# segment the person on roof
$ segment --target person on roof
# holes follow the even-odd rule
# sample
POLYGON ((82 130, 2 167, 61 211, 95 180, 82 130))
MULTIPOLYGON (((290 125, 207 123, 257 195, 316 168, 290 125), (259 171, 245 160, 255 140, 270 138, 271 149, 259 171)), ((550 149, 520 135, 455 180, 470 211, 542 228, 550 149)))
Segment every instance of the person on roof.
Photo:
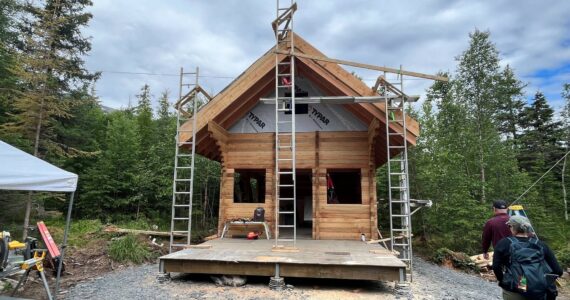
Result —
POLYGON ((483 230, 482 239, 482 249, 484 258, 488 260, 489 256, 488 251, 492 243, 493 249, 501 239, 511 236, 511 232, 509 228, 506 223, 509 219, 507 212, 507 203, 503 200, 498 200, 493 202, 493 208, 494 216, 486 222, 483 230))

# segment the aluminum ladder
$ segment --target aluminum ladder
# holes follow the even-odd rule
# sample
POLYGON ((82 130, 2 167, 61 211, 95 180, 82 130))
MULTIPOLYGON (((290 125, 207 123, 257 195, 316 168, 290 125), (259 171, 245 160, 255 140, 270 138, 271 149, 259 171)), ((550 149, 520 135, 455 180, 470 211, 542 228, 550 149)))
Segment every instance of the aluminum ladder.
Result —
POLYGON ((295 119, 295 70, 293 28, 293 15, 297 7, 294 0, 284 1, 290 5, 285 7, 281 1, 277 0, 276 20, 272 23, 276 41, 275 51, 281 50, 286 51, 289 47, 289 55, 281 61, 278 54, 275 55, 275 181, 276 202, 275 207, 275 247, 284 247, 286 242, 296 248, 296 144, 295 119), (292 236, 282 236, 280 230, 290 232, 292 236))
POLYGON ((176 119, 176 137, 175 154, 172 197, 172 207, 170 235, 169 253, 172 253, 174 247, 188 247, 191 243, 192 218, 194 185, 195 150, 196 130, 196 114, 198 107, 198 95, 202 89, 198 86, 199 70, 197 66, 195 72, 191 72, 185 73, 182 67, 180 71, 179 99, 175 105, 177 114, 176 119), (185 84, 183 81, 185 75, 191 75, 195 76, 195 81, 191 84, 185 84), (182 125, 192 117, 192 130, 183 129, 182 126, 182 125), (191 141, 180 141, 181 134, 186 134, 191 132, 192 136, 191 141), (193 87, 189 93, 182 95, 183 87, 193 87), (183 236, 186 242, 175 242, 175 237, 183 236), (188 113, 187 106, 191 107, 191 111, 188 113))
POLYGON ((407 266, 407 271, 406 282, 411 282, 412 278, 412 267, 413 263, 412 250, 412 231, 409 184, 408 166, 406 110, 407 97, 403 91, 403 77, 400 73, 398 76, 399 82, 393 83, 389 83, 385 81, 386 75, 384 75, 383 89, 380 94, 386 96, 385 101, 386 135, 387 159, 388 187, 390 218, 390 225, 391 251, 399 251, 399 257, 407 266), (390 128, 391 124, 401 127, 401 133, 390 128), (387 98, 389 91, 401 97, 391 98, 387 98), (395 88, 395 84, 399 86, 399 90, 395 88), (399 151, 400 155, 393 155, 399 151))

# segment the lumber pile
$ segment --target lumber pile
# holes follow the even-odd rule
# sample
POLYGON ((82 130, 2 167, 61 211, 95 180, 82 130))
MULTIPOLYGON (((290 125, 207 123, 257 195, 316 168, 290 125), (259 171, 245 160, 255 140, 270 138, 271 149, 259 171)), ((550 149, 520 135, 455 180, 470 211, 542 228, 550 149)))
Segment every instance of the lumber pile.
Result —
MULTIPOLYGON (((106 226, 103 232, 123 233, 142 234, 146 235, 161 236, 170 236, 170 232, 156 231, 143 230, 129 229, 120 228, 110 225, 112 226, 106 226)), ((179 233, 175 233, 174 236, 179 237, 185 237, 186 235, 187 234, 179 233)))
POLYGON ((485 259, 482 254, 475 255, 470 257, 470 258, 480 269, 484 269, 489 270, 492 268, 492 262, 493 252, 489 252, 489 259, 485 259))

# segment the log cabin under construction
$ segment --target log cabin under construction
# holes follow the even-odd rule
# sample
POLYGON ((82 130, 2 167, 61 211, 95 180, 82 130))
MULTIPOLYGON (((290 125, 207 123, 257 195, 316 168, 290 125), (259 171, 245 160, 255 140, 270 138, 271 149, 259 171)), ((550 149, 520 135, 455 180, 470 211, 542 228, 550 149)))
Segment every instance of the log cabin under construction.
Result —
MULTIPOLYGON (((386 156, 385 103, 328 104, 324 101, 313 104, 296 104, 296 145, 297 193, 296 198, 298 237, 317 240, 328 239, 359 240, 362 234, 368 239, 378 239, 378 225, 375 172, 377 168, 386 162, 386 156), (337 196, 331 199, 327 192, 327 174, 337 196)), ((275 117, 274 106, 260 102, 260 98, 275 96, 275 54, 270 50, 259 59, 220 93, 198 111, 196 133, 196 153, 221 163, 222 173, 220 196, 218 233, 221 234, 225 222, 232 219, 251 218, 255 209, 259 207, 265 208, 265 218, 273 232, 275 228, 275 117)), ((296 96, 310 97, 321 96, 373 96, 378 94, 359 79, 335 63, 320 62, 297 57, 296 62, 296 96)), ((300 37, 295 34, 295 52, 323 57, 324 55, 300 37)), ((417 121, 407 117, 407 133, 408 145, 415 145, 419 130, 417 121)), ((191 140, 192 121, 188 121, 182 126, 181 141, 191 140)), ((401 137, 393 134, 391 144, 402 144, 401 137)), ((402 127, 390 124, 393 131, 401 131, 402 127)), ((292 168, 285 162, 280 164, 284 170, 292 168)), ((392 155, 399 153, 398 149, 392 149, 392 155)))
MULTIPOLYGON (((220 192, 218 234, 220 237, 227 221, 250 218, 257 207, 265 209, 265 220, 271 230, 256 241, 242 239, 252 227, 231 228, 222 238, 159 258, 162 273, 177 272, 272 276, 275 272, 275 263, 281 263, 281 276, 384 280, 403 280, 406 265, 390 252, 379 245, 362 243, 361 239, 378 239, 378 208, 376 192, 376 169, 387 162, 389 150, 391 158, 404 150, 404 136, 408 145, 415 145, 419 132, 418 123, 406 115, 406 126, 393 122, 387 122, 386 104, 382 102, 327 103, 326 96, 378 97, 378 86, 372 88, 333 61, 310 59, 310 57, 327 57, 299 36, 291 33, 295 54, 295 96, 323 100, 295 105, 296 127, 296 218, 294 224, 298 241, 296 250, 275 254, 269 241, 264 240, 267 234, 276 234, 276 161, 275 106, 262 102, 261 98, 275 98, 276 84, 276 62, 287 60, 287 55, 276 53, 273 48, 256 61, 244 72, 198 111, 196 119, 182 124, 178 143, 191 142, 194 129, 196 153, 221 163, 222 173, 220 192), (401 145, 388 150, 387 139, 391 145, 401 145)), ((280 170, 291 170, 291 163, 279 162, 280 170)), ((281 229, 281 235, 287 235, 286 230, 281 229)))

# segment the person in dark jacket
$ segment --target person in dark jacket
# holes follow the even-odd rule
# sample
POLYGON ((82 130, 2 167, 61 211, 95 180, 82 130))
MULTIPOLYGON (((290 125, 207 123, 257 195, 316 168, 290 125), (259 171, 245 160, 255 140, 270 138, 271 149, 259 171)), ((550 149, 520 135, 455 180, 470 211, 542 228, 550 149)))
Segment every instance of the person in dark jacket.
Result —
POLYGON ((485 259, 489 259, 488 251, 491 244, 495 247, 499 241, 505 237, 511 236, 511 232, 509 228, 506 223, 509 219, 509 216, 507 214, 507 203, 502 200, 498 200, 493 202, 493 206, 494 216, 486 222, 483 230, 482 239, 482 249, 483 255, 485 259))
MULTIPOLYGON (((504 270, 510 266, 510 248, 512 241, 508 238, 503 238, 496 246, 494 250, 493 261, 493 271, 502 289, 503 287, 503 299, 512 299, 516 300, 523 299, 528 299, 514 291, 510 290, 503 285, 504 270)), ((529 220, 525 217, 521 216, 512 216, 507 223, 513 236, 521 242, 528 242, 530 237, 535 236, 529 220)), ((536 243, 542 247, 544 254, 544 260, 552 270, 552 274, 559 276, 563 275, 563 271, 550 248, 544 243, 541 240, 536 243)), ((551 287, 543 299, 555 299, 557 294, 554 282, 551 287)), ((552 279, 556 277, 555 275, 552 279)))

